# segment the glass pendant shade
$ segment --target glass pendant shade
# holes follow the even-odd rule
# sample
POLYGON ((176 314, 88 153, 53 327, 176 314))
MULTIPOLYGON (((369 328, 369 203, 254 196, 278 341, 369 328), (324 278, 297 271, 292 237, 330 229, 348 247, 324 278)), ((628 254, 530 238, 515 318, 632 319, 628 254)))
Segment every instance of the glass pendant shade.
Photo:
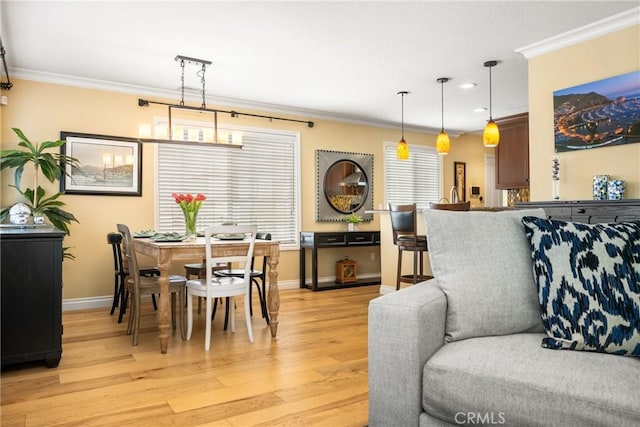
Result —
POLYGON ((498 126, 491 118, 488 122, 484 130, 483 135, 483 142, 484 146, 490 148, 498 146, 500 136, 498 126))
POLYGON ((397 159, 400 160, 408 160, 409 158, 409 147, 407 142, 406 142, 403 137, 399 142, 397 146, 397 159))
POLYGON ((484 146, 488 148, 492 148, 498 146, 500 136, 498 126, 495 122, 492 117, 492 84, 491 71, 492 67, 497 65, 498 61, 494 60, 490 61, 486 61, 483 65, 489 69, 489 114, 489 120, 486 125, 483 134, 483 142, 484 146))
POLYGON ((436 149, 439 155, 445 155, 449 153, 450 147, 450 143, 449 138, 447 133, 443 130, 438 135, 436 142, 436 149))
POLYGON ((438 135, 436 141, 436 150, 439 155, 445 155, 449 153, 450 149, 450 141, 448 135, 444 129, 444 83, 448 82, 449 78, 443 77, 436 80, 436 81, 441 84, 441 131, 438 135))
POLYGON ((401 140, 398 143, 396 151, 398 161, 399 160, 409 160, 409 147, 408 143, 404 140, 404 96, 408 94, 408 91, 400 91, 396 94, 401 95, 402 99, 402 114, 401 118, 402 134, 401 140))

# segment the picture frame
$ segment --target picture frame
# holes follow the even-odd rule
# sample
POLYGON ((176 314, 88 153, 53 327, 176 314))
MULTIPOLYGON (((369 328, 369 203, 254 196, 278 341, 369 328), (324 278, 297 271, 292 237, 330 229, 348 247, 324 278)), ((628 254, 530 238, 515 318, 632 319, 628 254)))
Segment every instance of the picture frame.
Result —
POLYGON ((587 83, 553 92, 554 118, 554 143, 555 153, 622 145, 636 143, 640 143, 640 109, 638 105, 637 98, 640 91, 640 70, 587 83))
POLYGON ((142 144, 134 138, 100 135, 62 131, 59 138, 67 142, 60 147, 60 153, 77 158, 81 167, 74 167, 64 164, 64 172, 60 180, 60 191, 66 194, 91 195, 136 196, 142 196, 142 144))
POLYGON ((459 202, 466 202, 466 162, 454 162, 454 184, 456 188, 458 195, 459 202))

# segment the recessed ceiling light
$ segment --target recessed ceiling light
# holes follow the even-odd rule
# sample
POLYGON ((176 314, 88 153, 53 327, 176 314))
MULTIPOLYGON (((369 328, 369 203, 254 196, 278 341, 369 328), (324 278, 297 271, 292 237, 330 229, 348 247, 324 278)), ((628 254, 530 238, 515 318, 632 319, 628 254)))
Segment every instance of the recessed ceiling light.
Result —
POLYGON ((479 113, 487 111, 489 109, 486 107, 479 107, 481 108, 477 108, 473 110, 474 112, 479 113))
POLYGON ((469 82, 465 83, 459 84, 459 87, 462 89, 471 89, 477 86, 477 84, 476 83, 469 82))

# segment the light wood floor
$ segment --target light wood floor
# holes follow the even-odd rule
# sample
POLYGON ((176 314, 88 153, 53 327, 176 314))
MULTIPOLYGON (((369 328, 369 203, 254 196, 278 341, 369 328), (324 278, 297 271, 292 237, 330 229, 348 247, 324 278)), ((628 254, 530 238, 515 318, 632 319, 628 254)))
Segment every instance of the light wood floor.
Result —
POLYGON ((147 425, 200 426, 274 426, 278 425, 363 426, 367 425, 367 319, 368 301, 378 296, 379 286, 315 292, 307 290, 281 290, 280 322, 277 339, 272 340, 267 326, 260 317, 256 297, 253 321, 255 343, 249 342, 239 300, 235 335, 222 330, 223 310, 215 318, 211 352, 204 352, 204 324, 202 315, 196 316, 192 341, 182 341, 178 330, 172 332, 167 355, 160 354, 155 325, 155 314, 149 304, 141 321, 142 330, 137 348, 131 345, 131 337, 126 335, 126 321, 119 325, 107 309, 64 312, 63 354, 59 368, 48 369, 41 365, 3 370, 1 378, 1 426, 8 426, 140 426, 147 425))

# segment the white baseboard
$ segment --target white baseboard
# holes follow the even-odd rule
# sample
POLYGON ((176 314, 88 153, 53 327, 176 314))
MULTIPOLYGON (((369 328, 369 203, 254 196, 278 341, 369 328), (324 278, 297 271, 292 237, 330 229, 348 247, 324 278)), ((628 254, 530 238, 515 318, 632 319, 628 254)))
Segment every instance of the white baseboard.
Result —
MULTIPOLYGON (((64 299, 62 302, 62 311, 70 311, 90 309, 103 308, 110 309, 113 299, 113 295, 101 296, 80 298, 64 299)), ((278 287, 280 290, 291 289, 299 289, 299 280, 289 280, 287 281, 278 281, 278 287)))

